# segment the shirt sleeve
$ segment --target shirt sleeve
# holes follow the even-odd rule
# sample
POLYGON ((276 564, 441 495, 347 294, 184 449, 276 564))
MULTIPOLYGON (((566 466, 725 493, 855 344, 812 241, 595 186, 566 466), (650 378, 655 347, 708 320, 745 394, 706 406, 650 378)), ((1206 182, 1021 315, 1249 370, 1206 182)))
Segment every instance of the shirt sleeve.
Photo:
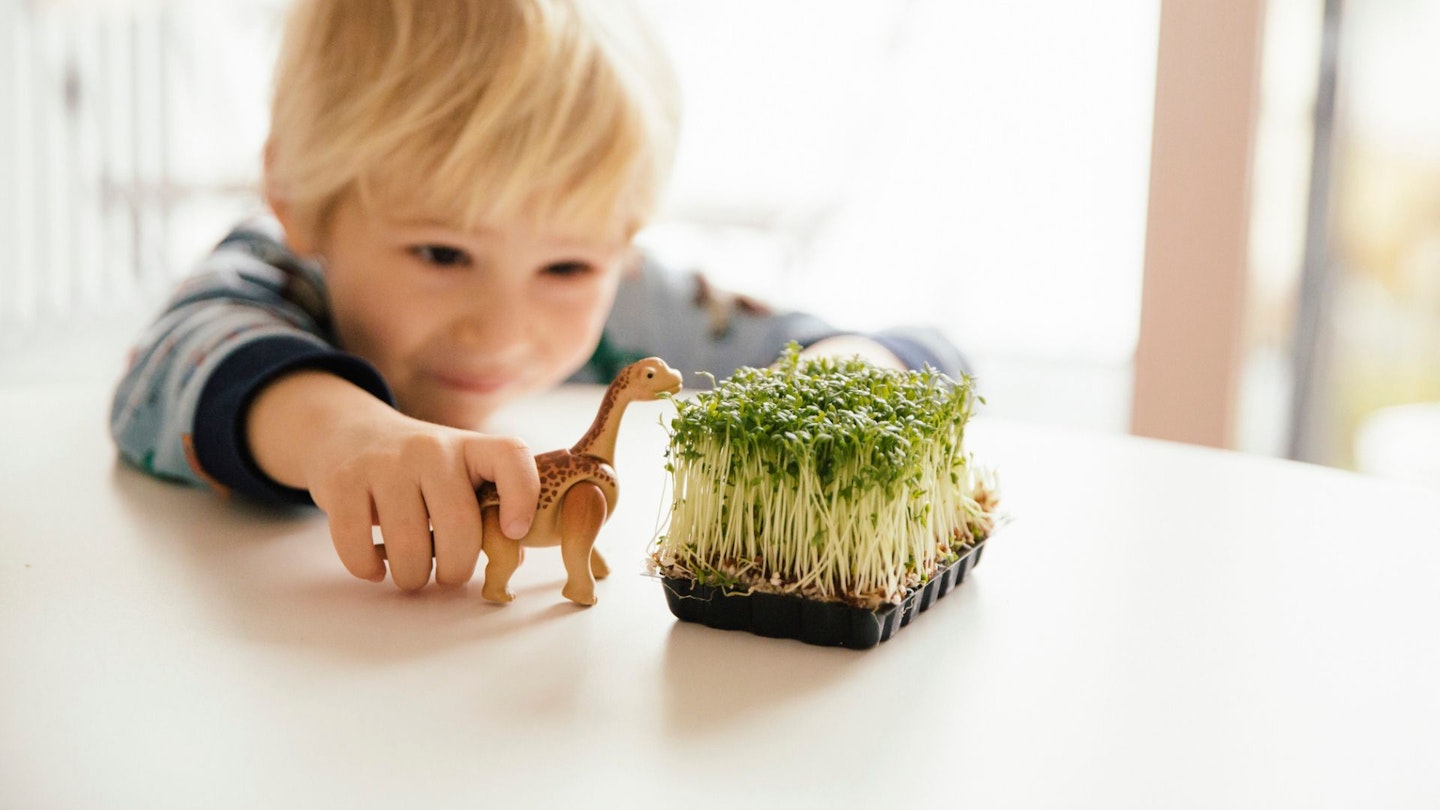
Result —
POLYGON ((139 338, 130 363, 115 392, 110 423, 112 435, 123 459, 157 477, 237 492, 266 501, 311 503, 308 493, 280 485, 263 474, 250 456, 244 430, 246 412, 257 391, 277 376, 301 368, 316 368, 344 377, 388 402, 393 399, 381 375, 369 363, 335 348, 323 281, 317 269, 301 261, 285 248, 273 221, 255 220, 234 230, 181 286, 158 318, 139 338))
POLYGON ((608 383, 626 364, 651 355, 663 356, 666 362, 687 374, 687 383, 703 384, 703 377, 689 378, 691 373, 704 371, 723 379, 742 366, 764 366, 773 363, 792 340, 804 347, 829 337, 848 334, 870 338, 890 350, 909 368, 918 369, 928 365, 955 378, 968 372, 968 364, 950 341, 934 328, 904 327, 868 332, 840 329, 815 316, 797 311, 776 310, 747 296, 730 293, 712 286, 702 274, 674 272, 647 257, 637 273, 623 279, 600 343, 590 362, 572 377, 573 382, 608 383))

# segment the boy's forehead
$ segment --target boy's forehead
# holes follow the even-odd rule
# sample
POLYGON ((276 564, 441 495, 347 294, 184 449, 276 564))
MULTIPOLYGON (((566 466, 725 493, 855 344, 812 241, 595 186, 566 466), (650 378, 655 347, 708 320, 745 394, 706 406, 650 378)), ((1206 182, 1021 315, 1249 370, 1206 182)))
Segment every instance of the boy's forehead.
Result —
POLYGON ((366 218, 384 225, 397 227, 443 229, 461 232, 473 232, 479 234, 493 228, 488 223, 469 219, 433 200, 427 200, 417 194, 400 194, 370 193, 358 201, 366 218))
POLYGON ((624 200, 597 194, 594 189, 576 189, 569 192, 549 191, 509 182, 503 177, 472 176, 466 173, 428 179, 399 169, 399 160, 395 166, 373 171, 357 181, 351 198, 363 208, 367 218, 398 227, 422 228, 475 238, 524 236, 552 243, 592 247, 603 244, 630 245, 643 217, 624 200))
POLYGON ((573 247, 622 246, 629 243, 631 235, 618 230, 611 233, 589 233, 567 228, 561 223, 532 222, 518 217, 496 217, 467 222, 458 217, 446 217, 432 212, 396 208, 389 210, 374 210, 366 212, 382 226, 399 230, 410 230, 482 240, 491 240, 505 238, 523 238, 541 241, 559 247, 573 247))

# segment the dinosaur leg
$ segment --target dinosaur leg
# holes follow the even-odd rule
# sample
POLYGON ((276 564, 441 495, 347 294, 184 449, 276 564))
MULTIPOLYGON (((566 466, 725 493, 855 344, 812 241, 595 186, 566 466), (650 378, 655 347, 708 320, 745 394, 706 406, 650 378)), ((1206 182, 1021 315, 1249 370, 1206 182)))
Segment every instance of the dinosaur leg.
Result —
POLYGON ((595 580, 591 567, 591 555, 595 539, 606 518, 608 507, 603 493, 597 485, 587 481, 575 485, 566 492, 561 508, 560 520, 562 557, 568 578, 561 595, 580 605, 593 605, 596 601, 594 589, 595 580))
POLYGON ((483 511, 482 542, 487 559, 484 582, 481 593, 482 597, 492 602, 505 603, 513 601, 515 596, 508 588, 509 580, 523 560, 524 553, 521 543, 504 535, 499 525, 498 508, 488 508, 483 511))
POLYGON ((610 573, 610 569, 597 548, 592 548, 590 556, 590 568, 593 575, 596 580, 600 580, 606 578, 610 573))

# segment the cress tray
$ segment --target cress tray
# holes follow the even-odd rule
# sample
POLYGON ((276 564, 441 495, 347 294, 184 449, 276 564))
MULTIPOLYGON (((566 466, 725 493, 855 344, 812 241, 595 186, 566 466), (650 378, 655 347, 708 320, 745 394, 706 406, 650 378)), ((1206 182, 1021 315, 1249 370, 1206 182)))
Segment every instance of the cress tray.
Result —
POLYGON ((741 630, 768 637, 796 639, 809 644, 865 649, 887 640, 963 581, 968 571, 978 564, 984 545, 983 540, 957 560, 944 567, 926 584, 911 591, 900 605, 888 605, 872 610, 836 602, 817 601, 796 596, 750 591, 728 591, 720 587, 698 584, 689 578, 661 577, 670 611, 679 619, 719 629, 741 630))

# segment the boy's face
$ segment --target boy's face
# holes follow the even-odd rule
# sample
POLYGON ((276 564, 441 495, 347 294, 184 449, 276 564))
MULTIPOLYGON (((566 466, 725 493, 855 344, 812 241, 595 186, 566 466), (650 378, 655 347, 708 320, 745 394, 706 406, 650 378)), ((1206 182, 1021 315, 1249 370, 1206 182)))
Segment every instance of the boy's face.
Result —
POLYGON ((315 247, 324 258, 335 324, 342 346, 375 364, 391 386, 401 410, 411 416, 455 427, 477 429, 501 406, 521 396, 557 385, 581 366, 593 352, 612 304, 630 244, 625 240, 576 239, 551 232, 501 223, 470 232, 434 222, 410 221, 366 209, 349 196, 335 208, 325 239, 315 247))

